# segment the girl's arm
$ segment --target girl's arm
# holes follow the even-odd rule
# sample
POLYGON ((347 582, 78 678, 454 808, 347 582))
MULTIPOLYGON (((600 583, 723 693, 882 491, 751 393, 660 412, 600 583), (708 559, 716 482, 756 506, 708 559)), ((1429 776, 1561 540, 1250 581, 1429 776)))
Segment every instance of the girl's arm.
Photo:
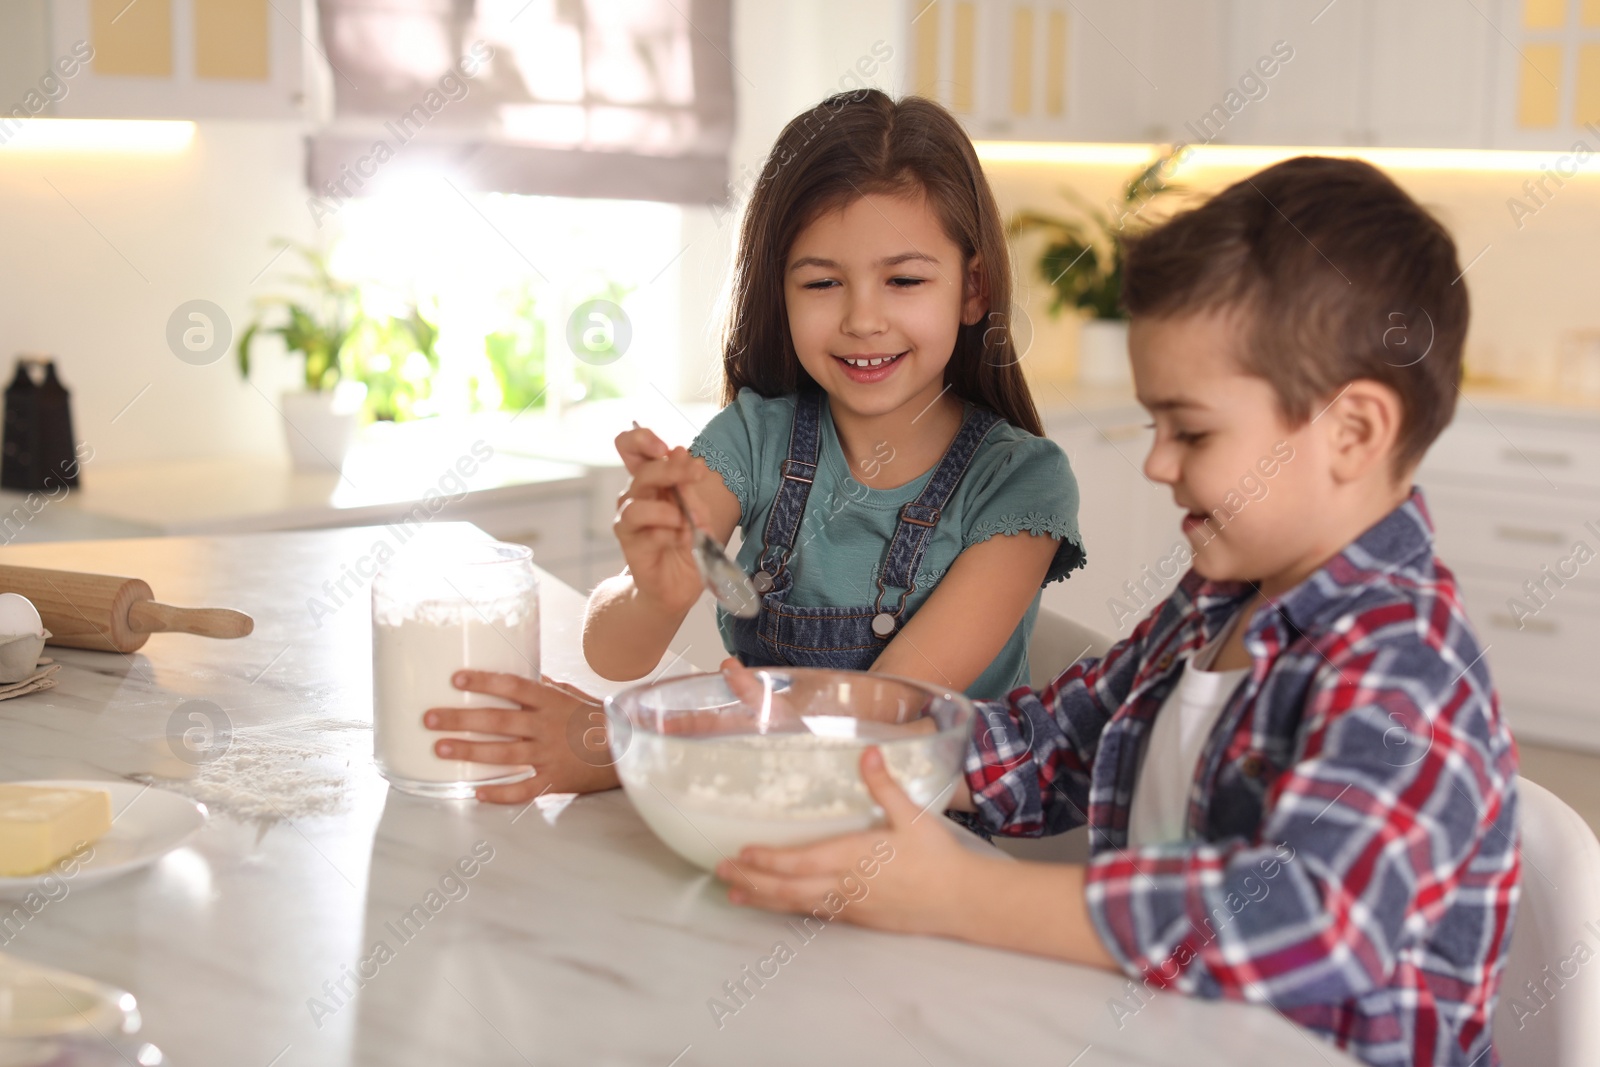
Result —
POLYGON ((998 535, 964 550, 923 605, 874 662, 872 670, 924 680, 963 691, 987 669, 1011 637, 1043 583, 1059 541, 1043 534, 998 535))
POLYGON ((623 573, 598 585, 589 598, 583 633, 584 656, 593 671, 612 681, 639 679, 655 668, 704 586, 691 553, 691 529, 671 493, 675 486, 703 528, 720 544, 726 545, 741 513, 738 498, 702 462, 682 449, 670 450, 649 430, 628 430, 617 438, 617 448, 633 478, 619 499, 614 528, 628 565, 623 573))

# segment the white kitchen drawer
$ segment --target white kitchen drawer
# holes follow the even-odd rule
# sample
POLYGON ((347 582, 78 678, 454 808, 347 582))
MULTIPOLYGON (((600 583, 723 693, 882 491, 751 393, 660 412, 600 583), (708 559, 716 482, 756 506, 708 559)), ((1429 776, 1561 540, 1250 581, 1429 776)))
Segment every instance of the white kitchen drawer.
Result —
MULTIPOLYGON (((1592 601, 1558 594, 1533 616, 1519 620, 1506 601, 1523 593, 1519 584, 1509 579, 1492 579, 1468 574, 1458 576, 1465 604, 1483 647, 1509 723, 1517 730, 1519 705, 1559 711, 1564 716, 1600 728, 1600 657, 1595 654, 1600 642, 1600 611, 1592 601)), ((1562 737, 1546 737, 1560 744, 1562 737)))
POLYGON ((1145 479, 1142 469, 1153 434, 1136 416, 1118 421, 1096 417, 1096 423, 1059 426, 1050 436, 1065 450, 1080 491, 1079 525, 1088 565, 1045 591, 1044 604, 1104 634, 1124 637, 1155 602, 1171 592, 1181 572, 1155 579, 1147 568, 1155 569, 1185 542, 1180 526, 1182 512, 1172 501, 1171 489, 1145 479), (1142 598, 1131 597, 1125 588, 1128 581, 1143 588, 1142 598))
POLYGON ((533 549, 535 563, 542 566, 584 560, 588 544, 589 494, 556 496, 533 502, 496 506, 479 506, 453 513, 451 517, 473 522, 497 539, 525 544, 533 549))
POLYGON ((1561 491, 1571 488, 1600 492, 1600 430, 1581 423, 1533 423, 1529 416, 1484 412, 1463 402, 1454 421, 1431 448, 1421 468, 1421 478, 1425 483, 1449 480, 1475 485, 1525 486, 1546 491, 1561 491))
POLYGON ((1525 580, 1546 581, 1547 573, 1556 575, 1572 588, 1591 596, 1600 595, 1600 502, 1576 497, 1463 488, 1447 483, 1436 483, 1425 487, 1427 503, 1435 524, 1437 554, 1451 568, 1487 568, 1519 585, 1525 580), (1575 553, 1574 546, 1581 542, 1588 551, 1575 553))

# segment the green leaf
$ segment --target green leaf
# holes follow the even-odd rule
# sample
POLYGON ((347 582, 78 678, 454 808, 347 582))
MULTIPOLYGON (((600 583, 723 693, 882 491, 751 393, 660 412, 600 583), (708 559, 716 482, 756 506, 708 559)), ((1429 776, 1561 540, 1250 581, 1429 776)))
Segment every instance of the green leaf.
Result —
POLYGON ((248 380, 250 373, 250 351, 256 335, 261 327, 258 321, 250 324, 241 334, 237 346, 237 355, 239 370, 242 378, 248 380))
POLYGON ((1069 306, 1099 318, 1124 318, 1120 297, 1123 274, 1123 237, 1127 227, 1137 223, 1144 203, 1180 188, 1165 178, 1173 154, 1167 153, 1135 173, 1121 187, 1122 204, 1140 206, 1131 212, 1118 209, 1113 199, 1110 206, 1118 213, 1115 220, 1074 189, 1062 187, 1060 194, 1077 212, 1078 218, 1061 217, 1030 209, 1015 213, 1005 227, 1011 237, 1039 232, 1046 240, 1036 262, 1037 275, 1053 289, 1048 313, 1056 315, 1069 306))
POLYGON ((274 295, 256 301, 258 314, 241 335, 239 353, 240 374, 248 377, 251 347, 259 333, 279 335, 288 351, 302 355, 305 388, 314 392, 332 388, 341 376, 343 348, 361 319, 358 285, 332 276, 324 253, 311 246, 277 238, 273 243, 276 247, 294 250, 309 269, 309 273, 289 278, 304 294, 298 297, 274 295))

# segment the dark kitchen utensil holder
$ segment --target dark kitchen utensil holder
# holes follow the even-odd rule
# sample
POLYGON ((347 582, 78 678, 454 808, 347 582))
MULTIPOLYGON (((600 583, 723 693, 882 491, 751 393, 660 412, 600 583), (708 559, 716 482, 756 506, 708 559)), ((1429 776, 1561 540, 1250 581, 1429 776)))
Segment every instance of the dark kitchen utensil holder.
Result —
POLYGON ((0 488, 30 492, 58 490, 61 486, 76 488, 79 482, 68 391, 57 377, 54 361, 47 357, 26 355, 18 357, 16 372, 5 393, 3 451, 0 455, 0 488))

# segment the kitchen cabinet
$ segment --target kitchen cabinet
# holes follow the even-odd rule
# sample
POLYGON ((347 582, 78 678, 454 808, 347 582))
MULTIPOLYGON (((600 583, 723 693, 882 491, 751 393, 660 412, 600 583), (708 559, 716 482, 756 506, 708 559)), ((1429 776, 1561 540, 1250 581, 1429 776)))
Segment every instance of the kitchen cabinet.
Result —
POLYGON ((1590 0, 1502 0, 1493 13, 1498 38, 1491 117, 1493 147, 1566 151, 1582 138, 1591 151, 1600 149, 1600 137, 1588 126, 1600 123, 1600 5, 1590 0))
MULTIPOLYGON (((1528 0, 1232 0, 1091 2, 940 0, 909 5, 907 33, 912 88, 950 105, 977 139, 1288 145, 1370 145, 1424 147, 1568 147, 1570 126, 1557 139, 1537 130, 1512 143, 1502 113, 1513 107, 1520 32, 1506 32, 1528 0)), ((1587 33, 1573 15, 1568 67, 1577 70, 1587 33)))
POLYGON ((1151 0, 1056 2, 1052 0, 938 0, 910 5, 908 33, 912 89, 940 100, 962 118, 975 138, 1118 142, 1347 143, 1362 127, 1357 71, 1366 0, 1342 0, 1313 27, 1314 7, 1277 0, 1203 0, 1181 4, 1151 0), (1269 61, 1273 74, 1263 77, 1257 63, 1283 41, 1294 56, 1288 67, 1269 61))
POLYGON ((1266 94, 1244 107, 1221 141, 1242 144, 1406 146, 1410 147, 1488 147, 1489 103, 1497 37, 1488 13, 1494 5, 1453 0, 1410 0, 1400 4, 1369 0, 1295 0, 1235 0, 1232 6, 1230 69, 1242 72, 1281 42, 1294 52, 1278 76, 1265 83, 1266 94))
POLYGON ((974 137, 1007 140, 1114 140, 1137 119, 1140 76, 1135 58, 1117 49, 1115 42, 1132 43, 1138 32, 1135 6, 1098 0, 1029 0, 915 0, 907 6, 911 90, 941 101, 963 120, 974 137))
POLYGON ((1372 2, 1366 6, 1365 48, 1370 65, 1365 82, 1365 137, 1355 143, 1400 147, 1491 147, 1491 109, 1498 62, 1516 58, 1491 21, 1499 5, 1493 0, 1409 0, 1403 3, 1372 2))
POLYGON ((1438 556, 1456 573, 1465 606, 1478 634, 1508 722, 1521 739, 1600 750, 1600 661, 1594 654, 1600 643, 1600 414, 1581 415, 1468 401, 1460 405, 1455 421, 1434 446, 1419 473, 1436 527, 1438 556))
POLYGON ((1204 111, 1201 102, 1219 95, 1215 57, 1225 44, 1227 0, 1205 0, 1169 5, 1155 13, 1147 4, 1091 0, 935 0, 911 5, 908 33, 912 90, 939 100, 961 118, 974 137, 1001 140, 1162 141, 1185 138, 1183 123, 1204 111))
POLYGON ((1191 3, 1165 5, 1153 18, 1147 11, 1141 23, 1148 31, 1136 36, 1131 58, 1139 65, 1136 80, 1128 86, 1137 113, 1130 117, 1135 136, 1104 136, 1102 140, 1118 141, 1131 140, 1161 143, 1194 142, 1205 139, 1204 120, 1222 105, 1228 91, 1238 89, 1238 81, 1248 66, 1230 72, 1219 60, 1230 51, 1231 29, 1229 0, 1197 0, 1191 3))
POLYGON ((1130 401, 1104 407, 1080 396, 1059 409, 1044 395, 1046 434, 1065 450, 1080 491, 1079 523, 1088 563, 1065 581, 1049 586, 1041 603, 1111 638, 1125 637, 1153 605, 1169 594, 1186 568, 1176 552, 1186 541, 1180 529, 1181 514, 1168 488, 1146 480, 1141 470, 1153 436, 1143 411, 1130 401))
MULTIPOLYGON (((1263 58, 1278 58, 1283 65, 1271 79, 1260 79, 1264 92, 1257 100, 1239 92, 1239 111, 1220 130, 1216 142, 1239 144, 1341 145, 1370 141, 1365 103, 1371 57, 1367 48, 1368 5, 1362 0, 1340 0, 1317 12, 1327 1, 1286 3, 1281 0, 1236 0, 1230 6, 1227 60, 1217 79, 1229 89, 1263 58)), ((1183 140, 1198 141, 1192 133, 1183 140)))
POLYGON ((74 0, 5 0, 0 7, 0 101, 9 117, 19 108, 28 116, 77 118, 296 119, 304 115, 303 54, 314 27, 308 4, 293 0, 74 0))
POLYGON ((46 0, 7 0, 0 4, 0 114, 10 119, 14 108, 28 109, 28 93, 40 91, 39 81, 48 73, 49 20, 46 0))

